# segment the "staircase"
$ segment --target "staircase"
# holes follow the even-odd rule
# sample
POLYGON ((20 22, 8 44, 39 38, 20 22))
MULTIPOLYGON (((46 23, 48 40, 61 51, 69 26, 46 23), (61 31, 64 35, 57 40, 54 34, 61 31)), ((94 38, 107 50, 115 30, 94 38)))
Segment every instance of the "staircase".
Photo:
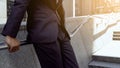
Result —
POLYGON ((92 60, 89 64, 89 68, 120 68, 120 40, 119 42, 120 38, 120 31, 114 31, 113 34, 113 39, 112 37, 113 41, 114 42, 112 42, 100 50, 94 54, 93 53, 92 60))
POLYGON ((120 40, 120 31, 114 31, 113 34, 113 40, 120 40))

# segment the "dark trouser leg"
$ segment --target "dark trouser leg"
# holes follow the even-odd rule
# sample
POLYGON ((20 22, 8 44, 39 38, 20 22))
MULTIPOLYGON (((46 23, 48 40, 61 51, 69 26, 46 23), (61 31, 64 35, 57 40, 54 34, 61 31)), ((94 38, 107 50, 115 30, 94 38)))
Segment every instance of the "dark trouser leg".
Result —
POLYGON ((38 56, 38 58, 40 62, 42 68, 63 68, 63 64, 61 56, 61 52, 60 47, 57 42, 58 41, 51 43, 46 43, 34 44, 34 47, 36 52, 38 56))
POLYGON ((74 52, 70 42, 67 38, 65 39, 60 43, 61 47, 62 54, 63 60, 63 62, 64 68, 79 68, 78 65, 74 52))

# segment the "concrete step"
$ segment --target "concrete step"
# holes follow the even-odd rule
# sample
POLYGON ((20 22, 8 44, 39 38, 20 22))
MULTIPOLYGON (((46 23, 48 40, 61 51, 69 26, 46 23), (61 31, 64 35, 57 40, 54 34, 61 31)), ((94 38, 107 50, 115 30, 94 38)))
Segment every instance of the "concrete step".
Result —
POLYGON ((120 65, 120 57, 116 57, 104 56, 99 56, 95 55, 97 56, 93 55, 92 59, 96 61, 99 61, 104 62, 102 61, 106 62, 115 63, 119 63, 120 65))
POLYGON ((120 40, 120 37, 114 37, 111 39, 116 40, 120 40))
POLYGON ((102 48, 98 51, 94 53, 92 57, 93 61, 92 60, 89 64, 89 68, 120 68, 120 53, 119 55, 120 51, 120 41, 112 41, 112 42, 102 48))
POLYGON ((120 34, 120 31, 114 31, 113 34, 120 34))
POLYGON ((96 61, 101 61, 115 63, 120 63, 120 53, 119 55, 120 51, 120 41, 110 41, 112 42, 108 43, 109 44, 105 46, 98 51, 96 52, 92 55, 92 59, 96 61))
POLYGON ((111 39, 116 40, 120 40, 120 37, 114 37, 111 39))
POLYGON ((113 37, 120 37, 120 34, 113 34, 113 37))
POLYGON ((120 64, 118 63, 113 63, 101 61, 91 61, 89 64, 89 68, 120 68, 120 64))

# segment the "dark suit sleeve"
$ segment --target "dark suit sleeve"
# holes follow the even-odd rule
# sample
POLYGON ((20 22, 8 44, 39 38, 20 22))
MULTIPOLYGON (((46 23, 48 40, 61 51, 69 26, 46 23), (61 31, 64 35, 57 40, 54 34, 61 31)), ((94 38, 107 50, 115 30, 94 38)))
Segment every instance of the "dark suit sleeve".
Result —
POLYGON ((7 22, 4 27, 2 33, 2 35, 6 36, 7 35, 8 35, 15 38, 19 30, 20 25, 26 11, 29 4, 31 0, 15 0, 14 3, 14 5, 13 5, 11 13, 7 20, 7 22))

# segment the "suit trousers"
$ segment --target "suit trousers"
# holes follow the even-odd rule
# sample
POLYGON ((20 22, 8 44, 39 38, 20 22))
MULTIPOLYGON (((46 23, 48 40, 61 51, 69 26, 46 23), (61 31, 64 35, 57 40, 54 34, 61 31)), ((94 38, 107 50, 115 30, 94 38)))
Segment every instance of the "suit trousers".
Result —
MULTIPOLYGON (((63 37, 65 38, 61 40, 62 39, 58 37, 58 38, 55 42, 47 43, 33 43, 34 47, 36 52, 42 68, 79 68, 77 63, 75 55, 72 47, 70 43, 70 41, 67 37, 63 37)), ((59 36, 61 36, 60 34, 59 36)))

